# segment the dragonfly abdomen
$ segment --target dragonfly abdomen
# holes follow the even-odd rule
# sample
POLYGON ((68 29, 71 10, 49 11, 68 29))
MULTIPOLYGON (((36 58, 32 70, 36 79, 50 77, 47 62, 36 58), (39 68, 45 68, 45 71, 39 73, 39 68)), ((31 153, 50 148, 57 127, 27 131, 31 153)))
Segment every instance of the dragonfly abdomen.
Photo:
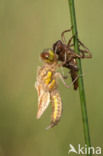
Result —
POLYGON ((48 128, 46 129, 48 129, 55 126, 56 125, 57 125, 61 117, 62 113, 62 103, 60 95, 58 91, 59 90, 54 90, 53 92, 52 90, 50 97, 51 95, 50 99, 51 97, 52 110, 52 114, 50 127, 49 125, 48 128))

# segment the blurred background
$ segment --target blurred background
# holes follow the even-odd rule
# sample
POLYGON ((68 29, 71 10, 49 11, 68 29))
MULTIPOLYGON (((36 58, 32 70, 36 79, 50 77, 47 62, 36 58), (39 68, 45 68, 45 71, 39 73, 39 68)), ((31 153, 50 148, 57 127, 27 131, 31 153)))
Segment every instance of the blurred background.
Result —
MULTIPOLYGON (((50 124, 51 110, 51 105, 49 107, 40 120, 36 120, 37 104, 37 93, 34 87, 34 85, 36 78, 37 69, 41 64, 39 56, 43 49, 51 47, 54 42, 60 39, 60 35, 63 30, 70 28, 70 19, 68 5, 68 1, 52 0, 28 0, 0 0, 0 156, 50 156, 59 156, 68 155, 69 144, 75 145, 76 149, 78 144, 84 145, 84 140, 80 104, 78 91, 74 91, 72 86, 70 89, 66 89, 63 84, 59 81, 59 89, 63 102, 63 114, 60 123, 54 128, 47 131, 44 129, 50 124)), ((103 143, 103 115, 102 111, 103 107, 103 83, 102 85, 103 77, 103 41, 102 37, 103 31, 103 22, 102 18, 103 14, 103 0, 77 0, 75 4, 76 8, 79 38, 85 43, 92 53, 93 57, 92 59, 86 59, 82 61, 84 76, 85 89, 86 93, 90 132, 93 147, 98 146, 102 147, 103 143)), ((67 39, 71 36, 67 33, 67 39)), ((68 78, 68 84, 72 81, 68 78)), ((69 154, 73 156, 76 154, 69 154)))

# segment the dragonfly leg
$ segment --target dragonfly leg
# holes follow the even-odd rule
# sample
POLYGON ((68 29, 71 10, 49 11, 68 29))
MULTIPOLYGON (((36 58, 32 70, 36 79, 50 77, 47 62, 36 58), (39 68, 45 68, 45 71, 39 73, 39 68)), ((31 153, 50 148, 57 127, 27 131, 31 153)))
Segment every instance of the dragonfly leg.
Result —
POLYGON ((79 77, 79 76, 76 77, 72 82, 72 84, 71 82, 68 86, 64 80, 64 78, 62 74, 58 72, 56 72, 55 75, 55 77, 59 77, 66 88, 70 88, 79 77))

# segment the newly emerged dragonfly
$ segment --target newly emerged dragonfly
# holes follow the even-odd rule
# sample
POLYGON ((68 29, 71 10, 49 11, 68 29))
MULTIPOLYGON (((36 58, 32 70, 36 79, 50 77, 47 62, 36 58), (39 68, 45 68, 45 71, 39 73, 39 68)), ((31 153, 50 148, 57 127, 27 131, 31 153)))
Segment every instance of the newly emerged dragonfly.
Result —
MULTIPOLYGON (((62 65, 58 63, 57 55, 54 53, 52 49, 47 49, 42 52, 40 56, 43 62, 44 62, 43 66, 39 68, 37 75, 37 79, 35 84, 36 90, 37 88, 38 98, 38 106, 37 119, 39 119, 47 108, 50 102, 52 106, 52 113, 51 122, 47 129, 48 129, 55 126, 59 121, 61 117, 62 113, 62 102, 61 97, 57 88, 57 77, 59 77, 62 81, 64 83, 65 87, 69 88, 72 85, 66 85, 63 75, 59 72, 57 72, 57 68, 58 68, 62 65)), ((76 79, 75 80, 76 82, 76 79)))
MULTIPOLYGON (((65 30, 65 31, 61 33, 61 40, 56 41, 53 45, 53 51, 56 52, 54 53, 58 55, 58 60, 63 62, 63 67, 65 67, 69 69, 70 69, 70 73, 71 75, 72 81, 74 81, 78 75, 78 71, 77 60, 76 61, 77 57, 79 59, 88 58, 92 58, 92 56, 88 48, 78 39, 79 47, 80 54, 76 54, 74 48, 73 50, 74 45, 73 45, 72 41, 74 37, 73 35, 69 40, 67 44, 65 38, 64 34, 67 32, 70 32, 72 30, 72 26, 71 29, 65 30), (82 46, 82 50, 81 48, 82 46)), ((74 89, 76 90, 78 87, 78 78, 74 83, 74 89)))

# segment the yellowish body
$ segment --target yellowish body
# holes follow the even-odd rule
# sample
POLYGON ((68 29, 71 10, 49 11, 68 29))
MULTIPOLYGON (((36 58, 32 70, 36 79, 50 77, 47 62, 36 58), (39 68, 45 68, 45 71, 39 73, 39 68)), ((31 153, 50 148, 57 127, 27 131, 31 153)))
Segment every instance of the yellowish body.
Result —
POLYGON ((60 119, 61 118, 62 110, 62 103, 60 95, 57 89, 56 76, 55 77, 56 73, 56 63, 52 63, 54 64, 43 64, 45 65, 41 67, 38 72, 37 78, 36 85, 35 85, 38 92, 38 107, 37 118, 40 118, 41 116, 48 106, 51 101, 52 107, 52 112, 51 123, 49 127, 47 129, 52 127, 56 125, 60 119))
POLYGON ((56 67, 55 68, 56 64, 51 65, 47 64, 46 64, 42 67, 41 67, 38 73, 38 79, 39 83, 43 85, 43 89, 46 90, 51 91, 55 88, 57 88, 56 81, 55 73, 56 67))
POLYGON ((58 108, 58 101, 56 95, 53 97, 52 97, 54 101, 55 107, 53 114, 53 119, 55 122, 56 116, 57 118, 58 108))

